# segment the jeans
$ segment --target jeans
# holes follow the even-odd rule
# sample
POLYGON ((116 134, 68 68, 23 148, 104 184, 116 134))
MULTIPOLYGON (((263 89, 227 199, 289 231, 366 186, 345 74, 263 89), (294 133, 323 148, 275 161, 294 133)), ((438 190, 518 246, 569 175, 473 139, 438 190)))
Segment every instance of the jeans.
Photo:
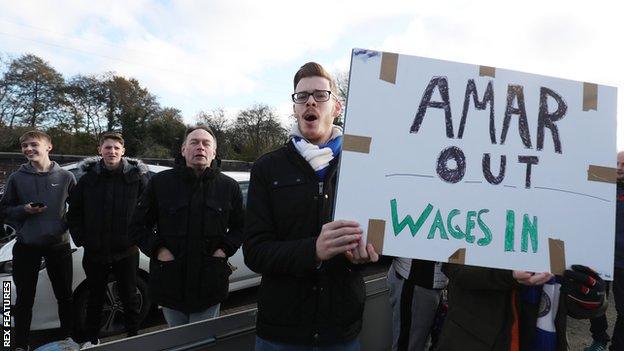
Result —
POLYGON ((136 335, 138 330, 139 308, 139 299, 137 293, 137 286, 136 275, 138 267, 139 253, 135 253, 112 263, 104 263, 92 260, 85 254, 82 264, 86 274, 87 286, 89 290, 86 318, 86 329, 83 339, 96 343, 101 325, 102 309, 106 296, 112 300, 112 287, 109 287, 108 275, 112 272, 117 282, 117 291, 123 307, 125 327, 129 336, 136 335))
POLYGON ((216 318, 219 314, 220 304, 216 304, 203 311, 191 313, 186 313, 176 310, 165 307, 162 307, 163 314, 166 320, 169 327, 172 327, 191 323, 209 319, 216 318))
POLYGON ((58 314, 63 338, 71 336, 73 326, 72 313, 72 257, 69 243, 45 247, 23 244, 16 242, 13 248, 13 279, 16 286, 15 325, 15 347, 27 348, 32 316, 32 312, 42 257, 45 261, 46 269, 58 304, 58 314))
POLYGON ((314 346, 296 345, 279 343, 266 340, 256 336, 255 351, 360 351, 360 346, 359 339, 355 339, 351 341, 344 343, 327 346, 314 346))

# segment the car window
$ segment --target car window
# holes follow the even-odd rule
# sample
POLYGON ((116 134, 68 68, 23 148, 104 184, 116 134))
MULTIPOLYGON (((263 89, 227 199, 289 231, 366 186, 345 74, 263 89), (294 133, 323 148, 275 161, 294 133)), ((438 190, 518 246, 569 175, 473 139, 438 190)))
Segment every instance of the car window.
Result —
POLYGON ((247 200, 247 195, 248 191, 249 183, 248 181, 242 181, 244 182, 239 182, 239 186, 241 190, 242 194, 243 202, 243 206, 244 210, 246 208, 247 200))
POLYGON ((74 176, 77 182, 79 180, 80 176, 78 173, 78 169, 77 168, 73 168, 68 170, 70 172, 74 175, 74 176))

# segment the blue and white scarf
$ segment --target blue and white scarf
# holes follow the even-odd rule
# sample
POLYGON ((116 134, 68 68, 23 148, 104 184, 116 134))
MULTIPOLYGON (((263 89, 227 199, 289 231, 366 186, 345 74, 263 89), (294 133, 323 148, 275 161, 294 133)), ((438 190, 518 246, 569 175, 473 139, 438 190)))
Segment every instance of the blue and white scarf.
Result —
POLYGON ((323 181, 327 172, 329 164, 332 160, 340 154, 342 143, 342 128, 338 126, 333 126, 332 135, 327 143, 319 145, 314 145, 304 138, 299 130, 298 125, 294 124, 289 134, 295 147, 301 155, 310 165, 314 170, 319 180, 323 181))

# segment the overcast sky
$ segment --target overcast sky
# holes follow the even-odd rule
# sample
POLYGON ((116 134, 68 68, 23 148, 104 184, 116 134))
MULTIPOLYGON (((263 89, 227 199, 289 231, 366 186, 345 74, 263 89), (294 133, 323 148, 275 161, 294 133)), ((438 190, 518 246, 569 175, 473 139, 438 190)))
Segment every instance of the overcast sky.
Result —
MULTIPOLYGON (((504 68, 619 87, 618 110, 624 109, 624 30, 622 5, 617 1, 442 1, 361 0, 357 1, 273 1, 269 0, 169 1, 126 0, 118 1, 4 1, 0 0, 0 51, 16 57, 24 53, 38 54, 67 77, 77 74, 95 74, 110 71, 137 79, 158 97, 161 105, 180 108, 187 122, 191 122, 198 111, 222 107, 231 112, 258 103, 266 103, 275 107, 286 123, 292 107, 289 97, 292 91, 292 74, 306 61, 318 61, 334 72, 348 71, 351 48, 366 48, 504 68)), ((624 149, 624 120, 620 111, 618 118, 618 149, 624 149)))

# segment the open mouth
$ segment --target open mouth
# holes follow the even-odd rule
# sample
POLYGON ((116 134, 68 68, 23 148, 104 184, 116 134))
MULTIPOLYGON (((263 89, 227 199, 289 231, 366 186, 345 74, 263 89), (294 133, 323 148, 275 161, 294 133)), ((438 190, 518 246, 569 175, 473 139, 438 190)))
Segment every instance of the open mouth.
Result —
POLYGON ((318 119, 318 116, 312 113, 307 113, 309 114, 305 114, 303 117, 304 120, 310 122, 314 121, 318 119))

